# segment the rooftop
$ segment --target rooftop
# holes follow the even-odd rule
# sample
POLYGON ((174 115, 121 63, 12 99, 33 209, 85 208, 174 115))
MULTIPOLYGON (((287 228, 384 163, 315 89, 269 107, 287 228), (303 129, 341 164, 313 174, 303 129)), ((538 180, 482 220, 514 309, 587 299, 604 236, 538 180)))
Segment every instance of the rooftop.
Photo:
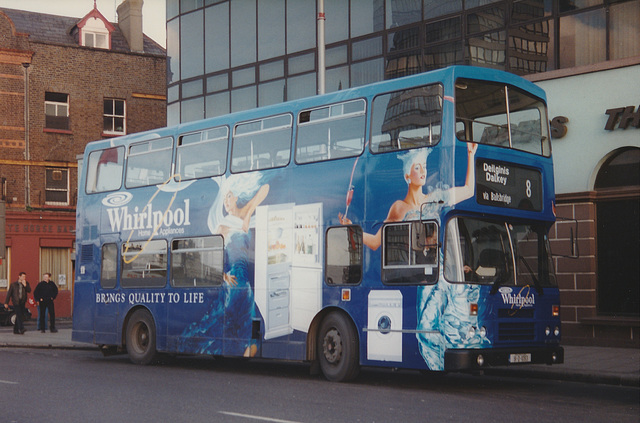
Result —
MULTIPOLYGON (((17 32, 29 35, 29 42, 63 45, 71 47, 80 47, 74 33, 74 28, 83 18, 61 16, 6 8, 0 8, 0 12, 6 15, 13 23, 17 32)), ((117 23, 110 23, 115 27, 115 31, 111 35, 111 51, 126 53, 132 52, 123 33, 117 23)), ((165 49, 146 35, 143 35, 143 46, 145 54, 166 55, 165 49)))

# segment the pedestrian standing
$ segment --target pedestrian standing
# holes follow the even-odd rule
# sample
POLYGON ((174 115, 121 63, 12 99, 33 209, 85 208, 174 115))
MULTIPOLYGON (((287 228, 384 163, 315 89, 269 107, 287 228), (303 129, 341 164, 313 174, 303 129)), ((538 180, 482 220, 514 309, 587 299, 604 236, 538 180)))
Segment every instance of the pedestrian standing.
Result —
POLYGON ((55 314, 54 301, 58 293, 58 288, 55 282, 51 280, 51 273, 43 273, 43 279, 36 287, 34 291, 34 297, 39 306, 39 326, 42 333, 45 333, 45 318, 47 311, 49 316, 49 322, 50 332, 54 333, 58 331, 55 326, 55 314))
POLYGON ((24 320, 25 306, 27 299, 27 294, 32 291, 29 284, 26 280, 26 272, 20 272, 17 281, 13 282, 10 286, 6 296, 4 305, 5 309, 9 308, 8 304, 10 299, 12 302, 16 317, 14 327, 14 334, 24 334, 25 331, 24 326, 24 320))

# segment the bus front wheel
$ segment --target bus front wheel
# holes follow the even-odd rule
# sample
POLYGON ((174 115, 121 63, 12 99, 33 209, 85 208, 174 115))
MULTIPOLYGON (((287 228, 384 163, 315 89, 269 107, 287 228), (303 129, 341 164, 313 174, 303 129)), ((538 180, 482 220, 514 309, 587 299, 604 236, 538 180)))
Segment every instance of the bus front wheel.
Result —
POLYGON ((328 380, 338 382, 345 382, 353 379, 359 374, 359 355, 357 334, 353 325, 344 314, 336 312, 332 312, 323 320, 321 325, 317 344, 318 348, 318 354, 317 354, 322 372, 328 380))
POLYGON ((133 363, 145 365, 151 363, 154 359, 156 355, 156 331, 153 319, 147 310, 137 310, 131 317, 127 325, 126 334, 126 348, 130 359, 133 363))

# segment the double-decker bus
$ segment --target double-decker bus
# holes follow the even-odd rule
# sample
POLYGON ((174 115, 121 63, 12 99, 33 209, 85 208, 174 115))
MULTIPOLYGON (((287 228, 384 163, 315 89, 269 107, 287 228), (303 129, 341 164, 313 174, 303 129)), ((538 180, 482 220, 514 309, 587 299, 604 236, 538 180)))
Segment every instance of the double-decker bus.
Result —
POLYGON ((351 380, 363 365, 441 371, 474 371, 490 366, 529 363, 563 363, 560 341, 559 294, 549 249, 548 232, 554 221, 554 182, 545 95, 539 87, 515 75, 482 68, 457 66, 435 71, 151 131, 88 143, 82 160, 77 207, 77 250, 72 339, 99 345, 104 353, 127 352, 134 363, 150 364, 158 353, 256 357, 306 361, 332 381, 351 380))

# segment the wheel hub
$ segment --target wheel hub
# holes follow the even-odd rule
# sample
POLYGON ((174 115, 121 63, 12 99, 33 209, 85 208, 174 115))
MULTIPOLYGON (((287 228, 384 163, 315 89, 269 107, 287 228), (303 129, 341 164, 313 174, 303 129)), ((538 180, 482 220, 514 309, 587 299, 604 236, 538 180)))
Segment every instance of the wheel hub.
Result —
POLYGON ((327 361, 334 364, 340 361, 342 353, 342 345, 341 338, 339 333, 336 329, 332 329, 326 332, 324 339, 323 346, 324 355, 327 361))

